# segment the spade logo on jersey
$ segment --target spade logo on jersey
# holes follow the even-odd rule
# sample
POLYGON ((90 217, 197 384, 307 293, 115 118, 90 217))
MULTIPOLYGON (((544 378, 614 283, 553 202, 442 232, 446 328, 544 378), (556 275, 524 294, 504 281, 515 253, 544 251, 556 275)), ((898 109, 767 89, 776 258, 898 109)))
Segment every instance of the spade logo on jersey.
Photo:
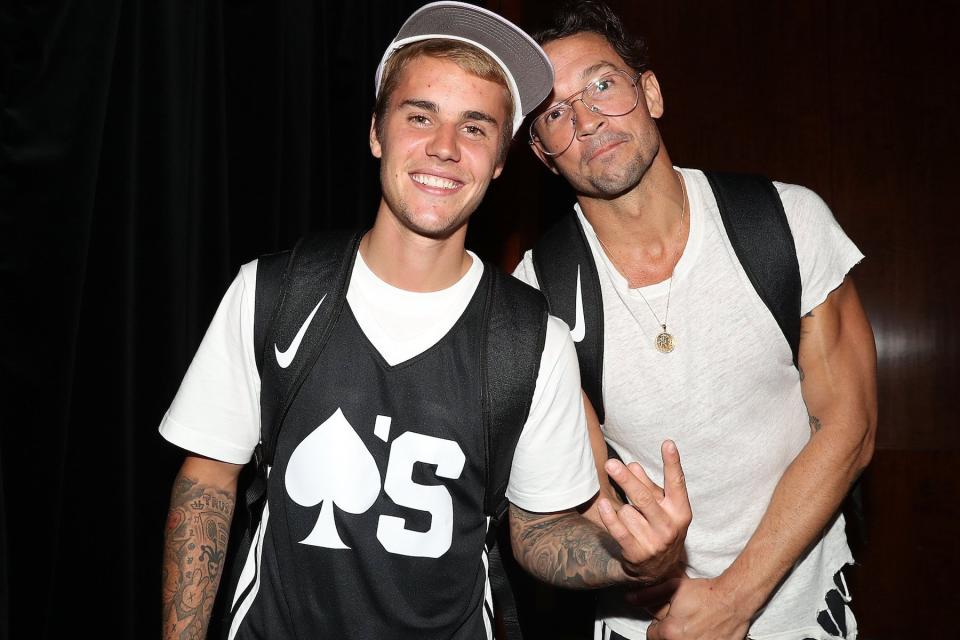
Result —
MULTIPOLYGON (((337 411, 304 439, 291 454, 285 476, 287 493, 293 501, 304 507, 321 506, 315 527, 300 543, 335 549, 350 548, 342 541, 336 526, 334 505, 343 511, 354 514, 364 513, 374 505, 381 490, 381 479, 375 460, 341 410, 337 411)), ((465 464, 465 456, 456 442, 408 431, 397 437, 391 445, 383 491, 397 505, 427 512, 432 516, 430 529, 424 532, 407 530, 403 518, 381 515, 378 521, 377 538, 387 551, 402 555, 438 558, 451 547, 453 526, 453 502, 447 488, 437 485, 420 485, 412 481, 413 466, 418 462, 435 465, 438 478, 459 479, 465 464)), ((387 441, 390 417, 377 416, 374 433, 381 439, 387 441)))
POLYGON ((339 537, 334 520, 334 504, 348 513, 359 514, 369 509, 374 503, 380 491, 379 472, 373 458, 339 408, 335 413, 302 441, 291 455, 286 473, 286 487, 291 500, 302 506, 312 507, 322 503, 316 526, 302 542, 310 545, 333 548, 348 548, 339 537))

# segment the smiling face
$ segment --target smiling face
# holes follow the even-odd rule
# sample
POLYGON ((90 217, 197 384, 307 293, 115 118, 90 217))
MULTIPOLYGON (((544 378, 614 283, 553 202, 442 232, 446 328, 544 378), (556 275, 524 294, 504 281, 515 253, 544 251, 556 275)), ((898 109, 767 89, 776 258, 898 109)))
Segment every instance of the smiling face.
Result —
POLYGON ((383 194, 378 215, 390 215, 408 230, 425 237, 446 238, 461 230, 465 233, 465 224, 482 199, 491 180, 499 176, 503 165, 498 149, 503 127, 510 127, 509 114, 510 97, 506 87, 468 73, 451 60, 422 55, 405 64, 395 88, 391 92, 384 120, 378 128, 375 119, 371 126, 370 142, 372 154, 381 160, 380 173, 383 194))
MULTIPOLYGON (((637 108, 623 116, 607 116, 592 112, 580 101, 574 102, 576 120, 574 141, 565 151, 554 157, 547 157, 535 146, 534 151, 547 166, 564 177, 579 194, 599 198, 614 198, 630 190, 638 184, 660 152, 661 141, 655 120, 664 112, 658 82, 652 72, 646 71, 637 81, 640 94, 637 108)), ((544 104, 550 105, 579 91, 590 81, 606 73, 619 69, 634 74, 605 38, 592 32, 584 32, 548 42, 543 47, 555 68, 554 92, 544 104)))

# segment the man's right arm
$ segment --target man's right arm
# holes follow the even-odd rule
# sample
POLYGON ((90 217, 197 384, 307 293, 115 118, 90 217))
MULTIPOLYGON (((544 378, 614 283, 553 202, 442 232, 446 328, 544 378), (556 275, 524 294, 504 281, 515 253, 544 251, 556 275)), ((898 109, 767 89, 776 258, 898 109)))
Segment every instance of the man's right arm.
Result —
POLYGON ((601 496, 595 497, 579 509, 552 513, 532 513, 511 503, 510 510, 511 541, 516 559, 528 572, 547 583, 570 588, 595 588, 624 583, 654 584, 673 575, 682 561, 685 536, 692 517, 679 454, 673 441, 666 441, 662 447, 665 486, 662 490, 653 483, 637 462, 626 466, 618 460, 608 460, 603 468, 621 485, 631 504, 624 505, 601 496), (584 512, 595 511, 599 513, 591 517, 584 512))
POLYGON ((237 478, 243 466, 195 456, 188 455, 175 479, 165 531, 162 589, 163 640, 204 639, 206 634, 212 608, 222 573, 229 533, 235 505, 237 478))

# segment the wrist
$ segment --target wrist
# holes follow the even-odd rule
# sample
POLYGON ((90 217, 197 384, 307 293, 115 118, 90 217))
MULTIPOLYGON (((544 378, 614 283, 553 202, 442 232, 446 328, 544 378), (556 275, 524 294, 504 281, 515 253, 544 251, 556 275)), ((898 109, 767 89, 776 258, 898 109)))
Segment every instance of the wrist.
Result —
POLYGON ((714 586, 718 591, 722 598, 732 610, 736 611, 743 620, 752 620, 767 600, 766 592, 760 587, 744 577, 730 571, 732 567, 714 579, 714 586))

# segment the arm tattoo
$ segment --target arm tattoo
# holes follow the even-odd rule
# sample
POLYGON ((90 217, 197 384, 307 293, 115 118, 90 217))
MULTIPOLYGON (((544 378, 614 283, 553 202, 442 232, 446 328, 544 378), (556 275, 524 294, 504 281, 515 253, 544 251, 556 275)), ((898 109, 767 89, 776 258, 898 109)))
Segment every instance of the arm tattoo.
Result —
POLYGON ((821 422, 818 417, 813 415, 809 415, 809 424, 811 429, 813 433, 819 432, 822 428, 821 422))
POLYGON ((163 568, 163 640, 201 640, 205 637, 210 615, 221 576, 235 500, 235 493, 200 484, 193 479, 179 474, 174 484, 166 527, 163 568))
POLYGON ((622 582, 624 573, 617 549, 617 544, 609 534, 593 523, 574 512, 559 515, 530 513, 511 504, 511 541, 516 559, 526 570, 539 579, 550 584, 569 588, 582 589, 602 587, 622 582))

